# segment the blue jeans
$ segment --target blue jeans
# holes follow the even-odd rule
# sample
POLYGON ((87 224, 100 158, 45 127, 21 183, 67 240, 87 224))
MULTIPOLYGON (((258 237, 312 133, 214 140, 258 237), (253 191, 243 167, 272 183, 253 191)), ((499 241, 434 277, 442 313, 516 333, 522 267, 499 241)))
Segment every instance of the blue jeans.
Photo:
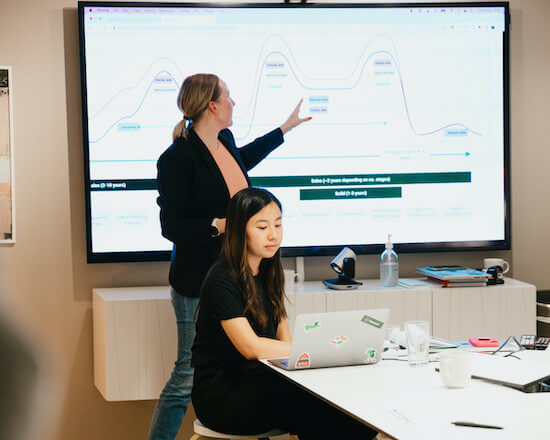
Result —
POLYGON ((171 289, 171 297, 176 316, 178 336, 178 353, 174 369, 159 398, 154 412, 148 440, 173 440, 176 436, 190 402, 193 380, 193 369, 191 365, 191 349, 195 335, 194 315, 198 302, 198 298, 185 297, 171 289))

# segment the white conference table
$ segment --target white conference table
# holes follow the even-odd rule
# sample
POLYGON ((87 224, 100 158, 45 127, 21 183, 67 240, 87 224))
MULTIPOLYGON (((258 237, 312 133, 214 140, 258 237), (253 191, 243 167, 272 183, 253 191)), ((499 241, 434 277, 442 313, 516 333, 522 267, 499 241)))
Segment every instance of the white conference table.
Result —
MULTIPOLYGON (((265 365, 315 395, 373 428, 399 440, 504 439, 548 440, 550 436, 550 393, 527 393, 481 380, 473 379, 468 387, 461 389, 445 389, 435 368, 440 364, 431 362, 425 367, 412 368, 404 361, 384 360, 374 365, 367 365, 309 370, 286 371, 262 361, 265 365), (501 430, 454 426, 452 421, 464 421, 501 426, 501 430)), ((521 352, 530 358, 536 353, 521 352)))

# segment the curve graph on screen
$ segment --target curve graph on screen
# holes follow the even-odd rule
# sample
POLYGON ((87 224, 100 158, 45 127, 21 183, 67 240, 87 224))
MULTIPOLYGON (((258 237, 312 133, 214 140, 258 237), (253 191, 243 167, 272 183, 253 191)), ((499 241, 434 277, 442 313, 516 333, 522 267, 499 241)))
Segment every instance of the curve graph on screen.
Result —
MULTIPOLYGON (((261 84, 266 72, 269 68, 280 70, 287 68, 298 85, 305 93, 338 92, 353 91, 364 78, 369 61, 378 56, 388 56, 388 61, 374 60, 380 64, 384 62, 384 68, 392 67, 397 76, 402 102, 400 103, 405 114, 411 131, 418 136, 424 136, 431 135, 450 128, 459 128, 478 136, 483 134, 459 121, 451 121, 442 126, 423 131, 418 130, 414 125, 407 100, 403 75, 401 71, 396 46, 391 38, 383 33, 374 37, 365 45, 358 58, 352 71, 344 77, 311 77, 304 74, 290 46, 282 36, 273 35, 266 39, 261 48, 257 63, 252 96, 244 112, 235 114, 237 119, 245 119, 247 130, 236 139, 243 140, 248 138, 254 125, 257 105, 260 95, 261 84), (392 50, 379 50, 367 52, 370 44, 377 39, 386 39, 390 43, 392 50), (275 41, 281 42, 282 50, 271 50, 265 54, 266 47, 275 41), (322 81, 327 82, 329 86, 320 87, 311 84, 322 81), (340 85, 329 85, 336 83, 340 85)), ((94 144, 100 141, 123 121, 132 119, 137 116, 156 83, 173 85, 172 92, 179 89, 182 79, 176 79, 174 75, 182 78, 183 74, 174 61, 165 57, 156 60, 148 66, 145 73, 136 85, 120 90, 96 111, 89 115, 90 133, 101 132, 96 137, 90 136, 89 144, 94 144), (117 98, 123 97, 125 93, 138 89, 141 85, 146 87, 134 109, 111 122, 105 121, 95 122, 109 106, 118 106, 117 98), (170 63, 173 67, 174 72, 167 70, 156 71, 148 81, 147 78, 155 71, 153 67, 162 61, 170 63)), ((145 122, 138 127, 148 127, 145 122)))

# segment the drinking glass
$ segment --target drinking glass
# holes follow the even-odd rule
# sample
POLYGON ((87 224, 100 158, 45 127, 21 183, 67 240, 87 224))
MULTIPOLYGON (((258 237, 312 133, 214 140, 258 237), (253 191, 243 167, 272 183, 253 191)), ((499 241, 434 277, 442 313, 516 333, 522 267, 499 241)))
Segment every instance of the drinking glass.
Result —
POLYGON ((408 362, 411 367, 423 366, 428 364, 428 353, 430 336, 429 335, 429 321, 407 321, 405 324, 405 331, 407 343, 408 355, 408 362))

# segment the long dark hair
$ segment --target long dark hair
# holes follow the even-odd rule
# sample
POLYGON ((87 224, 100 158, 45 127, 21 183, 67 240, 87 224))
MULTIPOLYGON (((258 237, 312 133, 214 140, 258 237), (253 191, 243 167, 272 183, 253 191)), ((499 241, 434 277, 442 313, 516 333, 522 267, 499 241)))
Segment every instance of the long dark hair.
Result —
MULTIPOLYGON (((253 319, 252 326, 257 330, 264 330, 267 323, 267 317, 254 281, 254 277, 247 261, 247 251, 246 228, 248 221, 263 208, 274 202, 282 212, 281 202, 271 192, 258 188, 250 187, 240 191, 233 196, 228 206, 226 216, 226 228, 222 251, 222 260, 225 264, 230 274, 242 291, 245 302, 245 312, 250 312, 253 319)), ((284 304, 284 275, 281 260, 281 252, 279 248, 274 256, 268 259, 262 259, 259 271, 263 281, 263 288, 266 292, 273 308, 275 321, 278 322, 287 315, 284 304)))

